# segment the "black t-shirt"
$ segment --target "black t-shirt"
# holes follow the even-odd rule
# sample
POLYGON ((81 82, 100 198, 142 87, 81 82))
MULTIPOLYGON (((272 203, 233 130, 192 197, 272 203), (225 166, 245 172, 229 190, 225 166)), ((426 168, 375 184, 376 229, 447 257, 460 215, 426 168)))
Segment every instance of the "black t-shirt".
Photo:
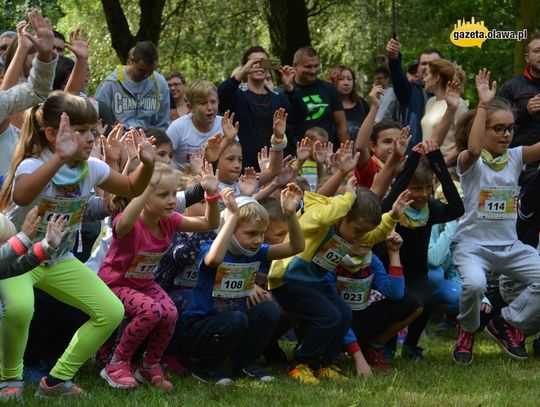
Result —
POLYGON ((273 124, 273 115, 271 103, 271 98, 269 93, 261 94, 256 94, 248 90, 246 91, 256 107, 254 110, 254 123, 255 127, 253 136, 256 142, 254 143, 255 157, 257 152, 259 152, 262 147, 266 146, 270 146, 270 139, 272 134, 273 124))
POLYGON ((355 140, 359 129, 365 118, 369 110, 367 103, 363 98, 359 97, 355 105, 351 108, 345 110, 348 132, 351 139, 355 140))
POLYGON ((322 127, 329 133, 329 141, 333 142, 334 146, 338 146, 333 116, 333 111, 344 111, 343 106, 338 92, 334 85, 323 80, 317 79, 313 84, 306 86, 298 85, 295 81, 294 86, 299 89, 303 102, 307 105, 308 115, 305 119, 300 120, 291 114, 288 119, 287 133, 289 140, 289 144, 294 143, 302 139, 306 130, 312 127, 322 127))

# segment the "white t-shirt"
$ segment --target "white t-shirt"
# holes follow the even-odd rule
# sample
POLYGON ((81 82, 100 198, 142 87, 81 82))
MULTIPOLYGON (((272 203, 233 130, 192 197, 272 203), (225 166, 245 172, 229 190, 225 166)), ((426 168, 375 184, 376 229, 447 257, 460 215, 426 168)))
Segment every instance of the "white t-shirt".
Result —
POLYGON ((457 172, 459 176, 464 195, 463 201, 465 209, 465 213, 459 222, 453 239, 458 242, 467 241, 485 245, 508 245, 517 241, 516 223, 517 213, 518 179, 523 167, 522 147, 517 147, 508 150, 509 157, 506 166, 500 171, 493 170, 479 158, 472 167, 462 174, 458 159, 457 172))
POLYGON ((217 133, 222 133, 221 122, 222 116, 216 116, 212 129, 209 132, 203 133, 197 130, 193 124, 192 119, 192 112, 173 121, 167 130, 167 135, 171 140, 174 153, 173 160, 173 165, 180 170, 189 174, 189 168, 185 168, 189 163, 189 155, 199 149, 203 148, 209 138, 217 133))
MULTIPOLYGON (((43 224, 46 224, 48 214, 53 213, 64 213, 72 219, 71 227, 76 228, 76 224, 79 220, 82 221, 82 210, 80 204, 84 205, 86 200, 95 186, 101 184, 109 177, 110 171, 110 167, 102 161, 92 157, 89 157, 88 162, 89 176, 84 179, 75 187, 68 191, 61 189, 54 185, 51 180, 39 195, 30 205, 22 207, 11 202, 6 214, 19 230, 23 223, 26 215, 33 206, 44 207, 43 224), (59 206, 59 209, 55 209, 54 206, 59 206)), ((15 173, 14 186, 18 176, 22 174, 31 174, 45 162, 39 158, 27 158, 21 162, 15 173)), ((70 252, 73 247, 77 233, 74 229, 64 238, 58 251, 58 257, 70 252)), ((38 228, 34 241, 40 240, 44 237, 45 233, 38 228)))
MULTIPOLYGON (((423 140, 431 139, 434 129, 441 121, 447 108, 447 104, 445 100, 438 100, 434 97, 432 97, 426 102, 425 113, 421 120, 422 132, 423 140)), ((449 129, 442 146, 440 146, 441 151, 445 156, 455 145, 455 126, 461 115, 467 111, 468 109, 464 100, 460 98, 459 104, 455 114, 454 119, 449 129)))

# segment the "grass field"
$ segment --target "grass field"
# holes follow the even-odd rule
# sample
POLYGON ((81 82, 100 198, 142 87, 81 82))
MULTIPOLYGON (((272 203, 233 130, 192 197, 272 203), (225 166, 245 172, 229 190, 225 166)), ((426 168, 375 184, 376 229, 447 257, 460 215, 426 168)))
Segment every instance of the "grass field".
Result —
MULTIPOLYGON (((473 366, 458 366, 450 358, 455 335, 423 337, 421 342, 430 364, 411 363, 397 358, 390 374, 377 374, 368 379, 355 378, 352 361, 343 358, 338 365, 352 377, 347 383, 324 382, 318 385, 304 385, 294 382, 285 375, 283 368, 275 367, 271 369, 278 379, 273 383, 264 384, 244 379, 235 381, 233 385, 226 388, 201 383, 191 378, 171 377, 176 387, 172 393, 164 394, 145 385, 130 391, 109 388, 98 376, 95 367, 89 364, 83 368, 76 378, 76 382, 89 392, 89 396, 78 400, 44 400, 34 397, 36 386, 26 386, 24 406, 74 405, 99 407, 104 406, 242 406, 250 407, 277 406, 508 406, 515 407, 540 406, 540 360, 531 356, 527 362, 513 361, 482 333, 476 339, 473 366)), ((531 349, 529 340, 527 346, 531 349)))

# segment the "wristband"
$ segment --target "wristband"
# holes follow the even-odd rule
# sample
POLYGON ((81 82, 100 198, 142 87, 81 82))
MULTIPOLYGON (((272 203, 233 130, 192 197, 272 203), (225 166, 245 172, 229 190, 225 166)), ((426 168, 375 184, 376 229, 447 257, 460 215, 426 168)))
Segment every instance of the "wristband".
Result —
POLYGON ((285 134, 282 140, 278 141, 277 140, 275 136, 276 135, 272 135, 271 140, 271 146, 272 150, 276 151, 280 151, 284 150, 287 146, 288 142, 287 136, 285 134))
POLYGON ((206 191, 205 190, 204 197, 207 203, 208 202, 216 202, 220 200, 221 198, 221 193, 218 191, 212 195, 208 195, 206 191))
POLYGON ((8 244, 10 244, 12 248, 18 256, 21 256, 26 253, 26 248, 22 242, 15 235, 8 240, 8 244))
POLYGON ((39 242, 35 244, 33 249, 36 257, 39 261, 40 262, 42 262, 48 259, 42 242, 39 242))

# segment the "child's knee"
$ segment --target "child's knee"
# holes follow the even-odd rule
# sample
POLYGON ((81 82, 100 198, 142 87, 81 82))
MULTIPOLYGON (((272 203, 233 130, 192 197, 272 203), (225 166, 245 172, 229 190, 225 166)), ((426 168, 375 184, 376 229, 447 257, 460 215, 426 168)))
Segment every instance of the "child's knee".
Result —
POLYGON ((266 301, 261 303, 256 306, 259 311, 258 319, 262 321, 268 326, 277 326, 281 317, 281 313, 279 308, 276 303, 270 301, 266 301))
POLYGON ((232 311, 228 316, 228 330, 230 334, 235 334, 242 335, 247 330, 248 324, 248 317, 244 312, 240 311, 232 311))
POLYGON ((125 315, 125 310, 123 305, 121 301, 112 293, 104 301, 105 304, 101 307, 101 312, 95 315, 93 319, 95 325, 110 325, 113 330, 118 326, 119 326, 123 319, 125 315))
POLYGON ((4 323, 8 323, 13 326, 14 324, 22 326, 29 326, 33 316, 34 312, 34 302, 25 300, 22 298, 14 296, 2 301, 2 312, 3 310, 2 321, 4 323))
POLYGON ((476 273, 469 275, 464 278, 462 284, 462 290, 470 295, 473 294, 480 295, 482 296, 486 289, 486 278, 484 274, 476 273))

